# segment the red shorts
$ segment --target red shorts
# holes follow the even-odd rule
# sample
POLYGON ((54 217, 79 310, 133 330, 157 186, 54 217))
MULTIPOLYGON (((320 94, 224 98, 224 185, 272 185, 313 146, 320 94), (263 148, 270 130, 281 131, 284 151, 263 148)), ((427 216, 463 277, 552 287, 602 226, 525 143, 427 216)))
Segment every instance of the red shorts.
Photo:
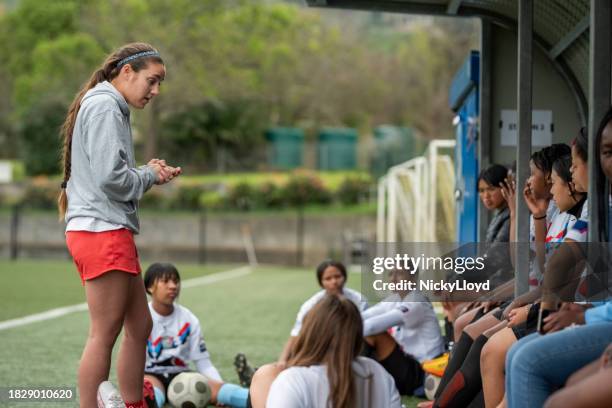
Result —
POLYGON ((102 232, 76 231, 66 231, 66 238, 67 247, 74 261, 84 286, 86 280, 91 280, 109 271, 118 270, 137 275, 141 272, 137 251, 134 240, 133 233, 127 229, 119 229, 102 232))

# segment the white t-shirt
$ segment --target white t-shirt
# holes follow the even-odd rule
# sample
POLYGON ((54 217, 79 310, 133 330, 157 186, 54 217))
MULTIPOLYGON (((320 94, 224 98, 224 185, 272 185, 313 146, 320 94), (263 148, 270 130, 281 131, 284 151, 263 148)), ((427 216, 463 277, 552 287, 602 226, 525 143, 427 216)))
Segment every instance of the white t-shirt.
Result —
MULTIPOLYGON (((588 203, 586 199, 580 212, 580 219, 568 212, 559 212, 558 208, 555 206, 556 211, 553 214, 552 218, 547 214, 547 229, 545 245, 545 262, 548 262, 558 245, 566 239, 571 239, 577 242, 585 242, 587 238, 588 214, 588 203)), ((543 273, 540 272, 536 261, 533 262, 538 274, 530 275, 530 287, 534 288, 542 284, 543 277, 543 273)))
MULTIPOLYGON (((322 365, 315 365, 306 367, 291 367, 281 372, 271 385, 266 404, 266 408, 328 408, 329 384, 326 366, 322 365)), ((358 357, 353 363, 353 370, 356 386, 358 405, 354 408, 401 408, 401 400, 392 377, 380 364, 373 360, 365 357, 358 357)))
POLYGON ((582 209, 579 219, 575 220, 569 227, 565 238, 570 239, 577 242, 586 242, 587 239, 589 215, 588 210, 588 198, 584 203, 582 209))
MULTIPOLYGON (((321 290, 304 302, 300 308, 294 325, 291 331, 290 335, 294 337, 298 336, 302 326, 303 320, 307 313, 324 297, 326 292, 325 290, 321 290)), ((359 292, 345 287, 343 290, 343 295, 357 306, 360 312, 363 312, 368 306, 367 299, 359 292)))
POLYGON ((444 352, 444 341, 442 337, 437 317, 429 300, 421 293, 414 291, 408 294, 402 299, 399 294, 394 294, 362 313, 364 324, 364 336, 375 334, 390 330, 390 333, 405 353, 413 356, 420 362, 435 358, 444 352))
POLYGON ((202 335, 199 321, 195 315, 185 307, 175 303, 173 313, 167 316, 159 315, 149 302, 149 309, 152 315, 153 327, 147 343, 145 371, 158 374, 183 372, 190 369, 188 363, 192 360, 196 365, 199 372, 210 378, 221 381, 220 375, 210 360, 210 356, 202 335))

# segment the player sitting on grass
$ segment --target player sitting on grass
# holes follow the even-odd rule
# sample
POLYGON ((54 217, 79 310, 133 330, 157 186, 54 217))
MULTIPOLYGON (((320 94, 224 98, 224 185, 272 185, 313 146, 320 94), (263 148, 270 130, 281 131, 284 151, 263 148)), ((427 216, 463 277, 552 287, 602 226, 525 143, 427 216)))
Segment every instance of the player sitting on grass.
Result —
POLYGON ((341 294, 356 305, 361 312, 367 308, 367 300, 361 293, 345 287, 347 279, 347 272, 345 267, 342 263, 332 260, 328 260, 323 262, 318 266, 316 271, 318 283, 323 289, 315 294, 302 305, 298 313, 295 324, 290 333, 290 337, 285 346, 278 361, 279 366, 284 366, 292 346, 300 332, 304 318, 309 311, 327 294, 341 294))
MULTIPOLYGON (((380 363, 394 378, 398 391, 403 395, 411 395, 418 389, 423 386, 424 374, 421 363, 441 355, 444 351, 444 344, 437 317, 429 300, 421 293, 417 291, 398 291, 362 313, 365 341, 365 355, 375 357, 380 363)), ((391 281, 397 283, 403 280, 413 280, 415 275, 411 275, 409 271, 396 269, 391 271, 389 276, 391 281)))
POLYGON ((234 407, 245 407, 248 396, 248 390, 233 384, 224 383, 218 371, 212 363, 202 335, 199 321, 191 311, 175 302, 180 292, 180 276, 176 268, 171 264, 154 263, 146 271, 144 281, 147 293, 152 296, 149 307, 153 320, 153 327, 147 345, 147 350, 145 372, 145 381, 153 385, 154 391, 154 399, 158 406, 162 407, 166 400, 166 392, 172 379, 182 372, 190 371, 188 364, 190 361, 194 363, 198 372, 205 376, 211 391, 211 403, 234 407))
POLYGON ((321 408, 325 407, 344 408, 400 408, 401 402, 392 378, 376 361, 359 355, 362 347, 363 340, 362 336, 363 326, 359 311, 352 301, 341 295, 325 295, 312 308, 304 318, 303 325, 289 352, 286 369, 278 364, 265 365, 258 369, 253 378, 250 390, 250 401, 253 408, 321 408))

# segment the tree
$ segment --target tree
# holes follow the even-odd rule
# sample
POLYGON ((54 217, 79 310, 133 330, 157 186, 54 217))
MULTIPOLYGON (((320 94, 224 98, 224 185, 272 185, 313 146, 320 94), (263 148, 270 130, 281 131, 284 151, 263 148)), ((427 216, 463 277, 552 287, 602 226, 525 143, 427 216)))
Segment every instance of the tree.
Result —
POLYGON ((64 104, 54 102, 48 102, 31 108, 27 113, 29 118, 24 124, 20 134, 22 156, 27 174, 32 175, 40 175, 57 174, 59 171, 60 151, 61 144, 58 136, 61 125, 63 123, 66 112, 64 104))

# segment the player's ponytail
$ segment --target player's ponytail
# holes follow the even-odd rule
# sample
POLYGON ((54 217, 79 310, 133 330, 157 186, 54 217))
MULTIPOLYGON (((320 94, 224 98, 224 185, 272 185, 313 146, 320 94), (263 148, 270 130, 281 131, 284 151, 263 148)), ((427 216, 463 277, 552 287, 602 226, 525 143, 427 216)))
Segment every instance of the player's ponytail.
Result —
POLYGON ((122 66, 128 63, 136 73, 147 66, 149 61, 163 63, 163 61, 157 52, 151 45, 144 43, 131 43, 120 48, 108 56, 104 62, 92 75, 75 97, 68 110, 66 118, 61 128, 61 137, 63 141, 61 168, 63 168, 63 180, 61 186, 61 191, 58 198, 59 217, 60 221, 64 219, 67 208, 67 202, 66 187, 71 175, 71 158, 72 138, 77 116, 80 108, 81 102, 85 94, 99 83, 106 81, 112 81, 119 73, 122 66), (155 51, 155 55, 152 55, 134 59, 122 64, 118 64, 123 60, 142 52, 155 51))

